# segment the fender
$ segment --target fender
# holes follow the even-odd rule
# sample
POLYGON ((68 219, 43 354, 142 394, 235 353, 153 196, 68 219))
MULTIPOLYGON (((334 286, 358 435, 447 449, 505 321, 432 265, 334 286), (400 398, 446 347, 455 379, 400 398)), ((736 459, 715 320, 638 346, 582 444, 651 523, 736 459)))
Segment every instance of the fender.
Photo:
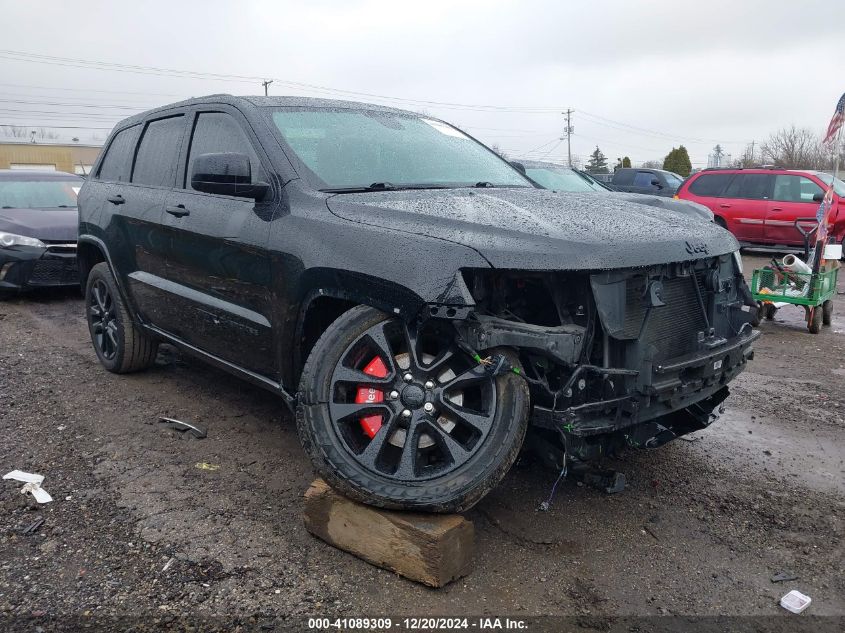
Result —
MULTIPOLYGON (((103 241, 98 237, 88 234, 80 234, 77 240, 78 243, 82 242, 92 244, 97 247, 103 255, 109 267, 116 285, 123 301, 127 308, 134 322, 142 327, 146 325, 139 319, 137 310, 128 293, 121 277, 118 273, 108 249, 103 241)), ((83 286, 82 290, 84 294, 85 289, 83 286)))

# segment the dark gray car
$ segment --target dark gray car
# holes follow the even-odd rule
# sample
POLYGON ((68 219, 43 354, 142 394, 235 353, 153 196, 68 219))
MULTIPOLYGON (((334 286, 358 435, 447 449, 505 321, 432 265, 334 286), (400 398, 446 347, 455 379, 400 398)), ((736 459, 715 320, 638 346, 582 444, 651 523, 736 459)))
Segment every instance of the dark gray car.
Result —
POLYGON ((712 222, 715 218, 713 213, 707 206, 688 200, 674 199, 670 197, 618 191, 614 188, 598 181, 589 174, 578 170, 562 166, 550 162, 521 160, 513 164, 521 170, 533 181, 543 188, 558 192, 579 193, 595 193, 620 197, 631 202, 682 213, 697 218, 712 222))
POLYGON ((670 197, 674 195, 684 180, 683 177, 673 172, 656 169, 632 168, 622 168, 615 171, 611 184, 618 189, 626 192, 670 197))

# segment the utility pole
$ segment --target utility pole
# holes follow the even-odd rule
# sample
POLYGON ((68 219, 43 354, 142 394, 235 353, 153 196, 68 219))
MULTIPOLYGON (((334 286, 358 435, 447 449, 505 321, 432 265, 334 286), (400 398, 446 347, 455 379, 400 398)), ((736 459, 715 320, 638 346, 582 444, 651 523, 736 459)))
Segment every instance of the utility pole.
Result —
MULTIPOLYGON (((571 136, 574 132, 574 128, 571 124, 571 115, 573 111, 571 109, 567 109, 564 113, 566 117, 566 127, 564 131, 567 144, 568 166, 570 168, 572 167, 571 144, 571 136)), ((562 136, 560 140, 564 140, 562 136)))
POLYGON ((273 80, 263 80, 262 84, 264 88, 265 96, 268 96, 268 89, 269 85, 273 83, 273 80))

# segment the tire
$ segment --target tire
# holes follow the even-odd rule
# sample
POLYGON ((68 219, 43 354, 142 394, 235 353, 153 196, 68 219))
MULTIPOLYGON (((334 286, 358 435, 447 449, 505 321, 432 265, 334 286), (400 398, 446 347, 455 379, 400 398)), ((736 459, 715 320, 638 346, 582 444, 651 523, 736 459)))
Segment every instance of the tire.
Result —
POLYGON ((822 323, 823 319, 823 310, 821 306, 818 306, 814 308, 813 307, 811 316, 808 320, 808 329, 810 333, 814 334, 818 334, 821 330, 822 323))
POLYGON ((778 309, 775 305, 771 304, 764 304, 764 315, 766 320, 770 321, 774 320, 778 309))
POLYGON ((828 299, 822 305, 822 313, 823 317, 822 322, 824 326, 830 326, 832 321, 833 309, 833 304, 832 300, 828 299))
POLYGON ((750 316, 752 317, 750 322, 753 328, 757 328, 761 323, 763 318, 764 310, 764 304, 759 301, 757 307, 750 316))
MULTIPOLYGON (((331 325, 314 346, 302 372, 297 412, 297 426, 301 442, 319 474, 333 487, 354 500, 383 508, 453 513, 470 508, 501 481, 518 456, 527 430, 530 397, 526 381, 511 371, 494 377, 454 345, 454 327, 447 321, 430 321, 425 327, 436 331, 432 333, 420 332, 400 320, 364 305, 348 310, 331 325), (360 379, 347 379, 350 359, 363 358, 376 351, 390 365, 389 374, 373 383, 385 400, 376 404, 381 424, 373 437, 358 431, 367 418, 357 414, 365 405, 349 404, 348 385, 362 389, 360 379), (461 387, 460 403, 480 402, 478 419, 485 418, 486 432, 466 422, 464 416, 473 409, 455 405, 457 399, 452 384, 461 387), (436 339, 445 347, 433 358, 407 352, 436 339), (410 413, 406 428, 402 428, 404 411, 410 413), (387 456, 398 463, 393 472, 387 456), (419 402, 420 391, 424 392, 425 405, 419 402), (382 348, 375 345, 376 339, 383 342, 382 348), (343 411, 356 411, 344 417, 343 411)), ((487 350, 483 355, 503 354, 514 368, 519 366, 516 355, 506 350, 487 350)))
POLYGON ((120 374, 141 371, 153 365, 156 357, 158 343, 140 330, 132 320, 122 299, 111 271, 107 263, 101 262, 93 267, 88 277, 85 290, 86 317, 93 346, 100 362, 108 371, 120 374))

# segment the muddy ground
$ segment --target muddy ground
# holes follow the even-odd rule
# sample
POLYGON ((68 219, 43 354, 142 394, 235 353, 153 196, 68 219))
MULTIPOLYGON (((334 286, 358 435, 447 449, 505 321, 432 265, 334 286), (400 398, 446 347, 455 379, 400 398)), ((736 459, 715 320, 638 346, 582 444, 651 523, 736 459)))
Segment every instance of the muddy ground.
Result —
MULTIPOLYGON (((117 377, 101 369, 91 348, 77 292, 50 292, 0 301, 0 471, 19 469, 43 474, 54 503, 39 506, 12 481, 0 481, 0 619, 32 616, 89 618, 149 614, 165 620, 185 614, 255 616, 257 622, 292 615, 597 615, 770 615, 787 625, 793 617, 776 604, 793 587, 812 597, 811 614, 845 616, 843 529, 845 487, 845 297, 837 296, 834 325, 815 337, 807 333, 799 309, 782 309, 774 323, 764 323, 753 364, 734 384, 724 418, 688 441, 676 441, 658 450, 631 452, 616 464, 628 476, 628 490, 612 497, 564 480, 547 514, 536 511, 558 475, 522 459, 498 488, 469 513, 477 533, 475 568, 469 577, 440 590, 426 589, 323 544, 305 532, 300 516, 302 495, 314 475, 297 441, 294 423, 276 397, 165 348, 151 372, 117 377), (206 426, 209 437, 200 441, 156 425, 159 416, 172 416, 206 426), (770 577, 779 572, 794 573, 798 580, 774 584, 770 577), (21 533, 40 519, 44 522, 30 534, 21 533)), ((746 270, 763 260, 746 256, 746 270)))

